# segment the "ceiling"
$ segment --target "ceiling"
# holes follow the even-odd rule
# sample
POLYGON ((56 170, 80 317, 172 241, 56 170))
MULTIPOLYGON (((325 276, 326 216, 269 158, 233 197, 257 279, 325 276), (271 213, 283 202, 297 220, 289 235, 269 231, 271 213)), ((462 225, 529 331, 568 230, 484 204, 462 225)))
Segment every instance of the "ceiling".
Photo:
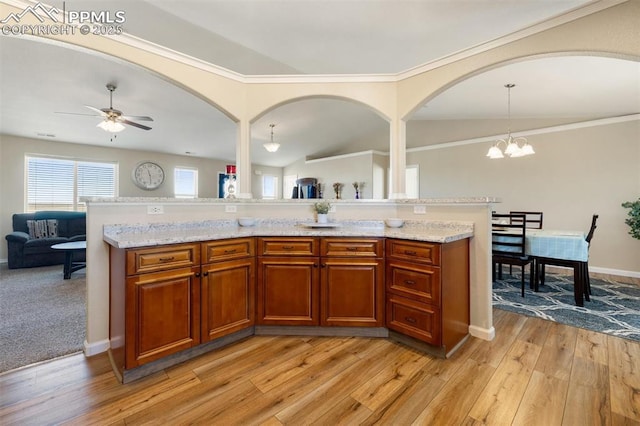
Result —
MULTIPOLYGON (((354 1, 266 0, 98 1, 66 1, 67 10, 121 10, 126 13, 125 32, 245 76, 258 75, 377 74, 394 75, 512 33, 591 2, 583 0, 551 1, 529 0, 423 1, 371 0, 354 1)), ((105 56, 23 38, 0 36, 0 133, 67 142, 152 151, 235 161, 236 126, 227 117, 199 98, 138 67, 105 56), (110 106, 106 83, 116 83, 112 106, 128 115, 146 115, 154 118, 151 132, 129 127, 115 137, 95 127, 98 121, 84 105, 100 108, 110 106)), ((507 65, 467 79, 437 96, 416 113, 412 120, 504 120, 507 116, 505 83, 516 83, 512 93, 512 118, 517 119, 576 121, 640 113, 640 64, 613 58, 574 56, 539 59, 507 65)), ((268 113, 252 125, 252 163, 282 167, 297 160, 372 149, 388 152, 388 124, 370 110, 345 101, 325 99, 312 99, 288 104, 268 113), (274 140, 282 145, 276 154, 267 153, 261 145, 269 139, 270 124, 275 123, 274 140)), ((427 142, 408 138, 407 147, 415 147, 427 142)), ((48 1, 49 5, 62 8, 62 1, 48 1)))

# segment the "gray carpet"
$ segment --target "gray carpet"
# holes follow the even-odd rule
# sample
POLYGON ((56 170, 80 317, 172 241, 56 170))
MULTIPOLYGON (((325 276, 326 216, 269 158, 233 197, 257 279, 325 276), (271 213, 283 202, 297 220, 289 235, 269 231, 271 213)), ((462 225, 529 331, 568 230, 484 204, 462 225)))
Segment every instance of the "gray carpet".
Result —
POLYGON ((0 264, 0 372, 6 371, 38 362, 81 351, 85 340, 86 320, 85 306, 86 295, 85 274, 84 270, 74 272, 69 280, 63 280, 63 265, 34 268, 8 270, 6 264, 0 264))
POLYGON ((526 288, 525 297, 521 298, 521 285, 519 276, 502 275, 505 279, 493 282, 493 306, 496 308, 545 319, 581 328, 609 334, 628 339, 640 341, 640 286, 591 278, 592 293, 590 302, 584 301, 584 307, 575 306, 573 291, 573 276, 547 274, 545 282, 538 293, 526 288))

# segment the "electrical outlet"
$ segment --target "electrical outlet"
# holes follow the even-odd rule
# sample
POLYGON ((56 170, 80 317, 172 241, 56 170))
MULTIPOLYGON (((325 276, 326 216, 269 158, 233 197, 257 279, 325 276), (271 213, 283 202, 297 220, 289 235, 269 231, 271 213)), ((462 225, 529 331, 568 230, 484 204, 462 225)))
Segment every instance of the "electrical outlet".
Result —
POLYGON ((225 208, 225 212, 230 213, 236 213, 237 211, 237 206, 235 205, 226 205, 225 208))
POLYGON ((147 213, 151 215, 164 214, 164 210, 162 205, 150 205, 148 206, 147 207, 147 213))
POLYGON ((426 214, 426 206, 424 205, 416 205, 415 207, 414 205, 413 213, 416 214, 426 214))

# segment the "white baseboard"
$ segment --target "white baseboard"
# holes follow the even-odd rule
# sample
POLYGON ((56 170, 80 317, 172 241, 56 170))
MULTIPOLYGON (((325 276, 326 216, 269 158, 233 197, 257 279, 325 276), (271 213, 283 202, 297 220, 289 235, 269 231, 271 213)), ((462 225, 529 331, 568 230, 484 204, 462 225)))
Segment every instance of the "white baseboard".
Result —
POLYGON ((616 269, 597 267, 591 267, 590 265, 589 270, 591 272, 600 273, 625 277, 640 278, 640 271, 629 271, 616 269))
POLYGON ((8 263, 8 259, 0 259, 0 264, 3 263, 8 263))
POLYGON ((85 356, 89 357, 95 355, 105 352, 109 349, 110 345, 109 341, 110 340, 106 339, 98 342, 88 343, 85 339, 84 344, 84 352, 85 356))
POLYGON ((492 325, 489 329, 471 325, 469 327, 469 332, 472 336, 477 337, 484 340, 490 341, 495 338, 495 329, 492 325))

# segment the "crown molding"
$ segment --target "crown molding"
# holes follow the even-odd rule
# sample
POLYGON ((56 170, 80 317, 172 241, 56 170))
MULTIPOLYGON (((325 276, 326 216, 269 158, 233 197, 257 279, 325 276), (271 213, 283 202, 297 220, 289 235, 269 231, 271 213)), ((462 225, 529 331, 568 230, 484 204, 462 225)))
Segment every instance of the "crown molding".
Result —
MULTIPOLYGON (((382 83, 397 82, 504 45, 547 30, 626 2, 630 0, 594 0, 594 1, 518 31, 477 45, 395 74, 338 74, 314 75, 310 74, 292 75, 245 75, 213 64, 126 33, 118 35, 108 35, 100 36, 204 71, 238 82, 252 84, 333 83, 382 83)), ((0 2, 19 8, 25 8, 39 2, 30 0, 3 0, 0 2)))
MULTIPOLYGON (((640 113, 586 121, 547 127, 511 133, 512 137, 520 137, 559 132, 564 131, 586 128, 640 120, 640 113)), ((504 133, 500 135, 496 135, 456 141, 405 149, 407 153, 441 149, 479 143, 493 142, 506 136, 504 133)))

